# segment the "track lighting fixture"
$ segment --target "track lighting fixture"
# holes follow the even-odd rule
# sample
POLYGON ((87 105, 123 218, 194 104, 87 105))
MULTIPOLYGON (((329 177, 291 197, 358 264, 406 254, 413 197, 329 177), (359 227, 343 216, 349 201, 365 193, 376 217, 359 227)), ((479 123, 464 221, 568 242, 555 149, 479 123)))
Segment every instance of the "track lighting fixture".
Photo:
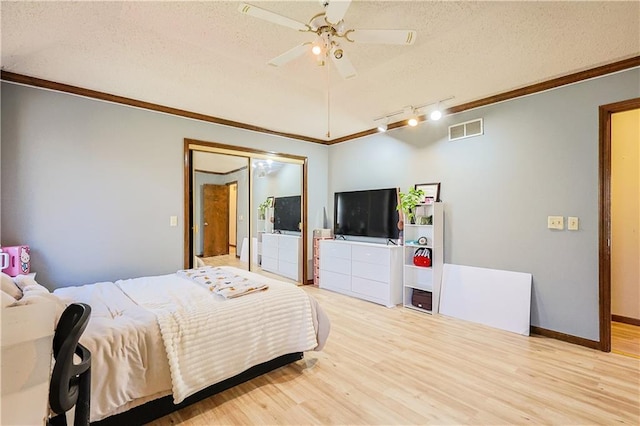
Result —
MULTIPOLYGON (((432 121, 438 121, 443 115, 441 108, 441 103, 454 98, 453 96, 450 97, 434 102, 424 104, 417 106, 406 106, 401 110, 390 113, 375 119, 377 129, 382 132, 388 130, 389 120, 390 118, 397 115, 404 115, 406 120, 406 124, 412 127, 416 127, 420 122, 424 120, 424 115, 428 113, 425 111, 425 108, 435 104, 435 108, 429 112, 429 119, 432 121)), ((400 127, 394 125, 393 128, 400 127)))
POLYGON ((378 122, 377 126, 377 130, 381 132, 385 132, 389 129, 388 128, 389 117, 384 117, 381 119, 377 120, 378 122))
POLYGON ((431 112, 429 116, 431 120, 437 121, 438 120, 442 117, 442 113, 439 108, 437 108, 431 112))

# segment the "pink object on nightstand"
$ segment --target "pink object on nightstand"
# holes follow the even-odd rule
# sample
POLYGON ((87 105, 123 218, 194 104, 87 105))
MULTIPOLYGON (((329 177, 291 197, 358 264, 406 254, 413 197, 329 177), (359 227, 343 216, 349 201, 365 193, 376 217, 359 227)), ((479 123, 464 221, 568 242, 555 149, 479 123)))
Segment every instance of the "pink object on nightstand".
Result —
POLYGON ((21 246, 0 247, 0 255, 1 271, 12 277, 19 275, 27 275, 30 271, 30 250, 28 245, 19 245, 21 246))

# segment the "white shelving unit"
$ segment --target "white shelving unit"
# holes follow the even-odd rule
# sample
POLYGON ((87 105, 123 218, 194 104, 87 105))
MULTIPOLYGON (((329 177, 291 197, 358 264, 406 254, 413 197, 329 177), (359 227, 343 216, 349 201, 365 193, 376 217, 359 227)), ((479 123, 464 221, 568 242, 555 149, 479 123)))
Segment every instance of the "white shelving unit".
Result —
POLYGON ((432 216, 432 222, 428 225, 405 223, 403 233, 403 306, 428 313, 438 313, 443 263, 443 203, 438 202, 417 207, 418 216, 432 216), (414 290, 431 292, 432 308, 413 306, 412 301, 414 290), (431 250, 431 267, 414 265, 414 254, 418 248, 427 248, 431 250), (427 240, 426 244, 421 244, 417 241, 424 236, 427 240))

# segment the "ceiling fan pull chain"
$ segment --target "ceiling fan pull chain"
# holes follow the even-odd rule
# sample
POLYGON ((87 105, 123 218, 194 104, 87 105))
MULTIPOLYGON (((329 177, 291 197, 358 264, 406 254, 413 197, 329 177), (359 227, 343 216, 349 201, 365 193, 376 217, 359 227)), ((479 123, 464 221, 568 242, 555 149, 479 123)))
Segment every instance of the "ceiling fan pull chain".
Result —
POLYGON ((330 85, 329 70, 329 66, 325 66, 326 70, 327 90, 327 138, 330 138, 330 128, 331 128, 330 124, 331 120, 330 105, 330 85))

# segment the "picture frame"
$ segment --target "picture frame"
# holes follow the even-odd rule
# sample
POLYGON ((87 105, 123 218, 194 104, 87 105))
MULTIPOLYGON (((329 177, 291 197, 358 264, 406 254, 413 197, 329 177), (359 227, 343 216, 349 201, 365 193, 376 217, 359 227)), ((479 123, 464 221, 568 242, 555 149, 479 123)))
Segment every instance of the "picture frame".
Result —
POLYGON ((275 205, 275 198, 274 196, 271 196, 267 197, 268 206, 269 208, 273 208, 275 205))
POLYGON ((440 182, 435 183, 429 183, 415 184, 415 189, 424 191, 424 197, 421 202, 421 204, 430 204, 440 201, 440 182))

